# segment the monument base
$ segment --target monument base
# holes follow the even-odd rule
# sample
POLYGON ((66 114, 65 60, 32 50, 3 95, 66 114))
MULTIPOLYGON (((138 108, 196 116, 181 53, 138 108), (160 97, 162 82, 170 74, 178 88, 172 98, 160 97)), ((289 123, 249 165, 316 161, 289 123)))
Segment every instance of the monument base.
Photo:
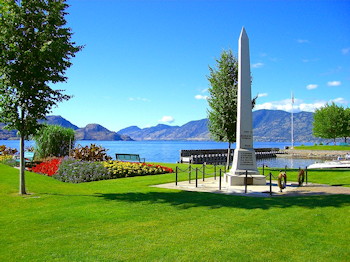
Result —
POLYGON ((228 186, 244 186, 246 182, 248 186, 249 185, 266 185, 266 178, 264 175, 260 175, 259 172, 253 171, 248 170, 247 175, 245 170, 236 170, 235 173, 225 173, 225 180, 228 186))

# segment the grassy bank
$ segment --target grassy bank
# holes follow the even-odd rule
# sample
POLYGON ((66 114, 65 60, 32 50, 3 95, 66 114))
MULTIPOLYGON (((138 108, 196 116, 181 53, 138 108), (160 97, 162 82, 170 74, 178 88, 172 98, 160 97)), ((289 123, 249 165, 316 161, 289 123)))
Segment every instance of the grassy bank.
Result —
MULTIPOLYGON (((322 196, 259 198, 179 191, 150 187, 152 185, 174 181, 174 174, 127 178, 78 184, 71 184, 60 182, 51 178, 33 173, 26 173, 28 191, 32 195, 18 196, 18 170, 0 164, 0 238, 1 244, 0 261, 267 261, 346 261, 350 255, 348 246, 350 223, 348 217, 350 213, 350 196, 340 195, 322 196)), ((342 180, 349 184, 349 171, 342 180)), ((292 176, 296 171, 288 172, 292 176)), ((185 179, 186 173, 180 175, 185 179)))
POLYGON ((307 146, 303 145, 301 146, 295 146, 294 149, 299 150, 319 150, 336 151, 350 151, 350 146, 332 145, 317 145, 307 146))

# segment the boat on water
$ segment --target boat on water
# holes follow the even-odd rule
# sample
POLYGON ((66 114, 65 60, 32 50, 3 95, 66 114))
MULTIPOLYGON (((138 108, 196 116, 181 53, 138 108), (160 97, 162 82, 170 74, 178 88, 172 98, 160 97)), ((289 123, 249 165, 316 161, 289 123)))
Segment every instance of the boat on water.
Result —
POLYGON ((350 168, 350 159, 348 160, 338 160, 328 161, 320 163, 316 163, 312 164, 307 167, 309 169, 318 169, 335 168, 350 168))

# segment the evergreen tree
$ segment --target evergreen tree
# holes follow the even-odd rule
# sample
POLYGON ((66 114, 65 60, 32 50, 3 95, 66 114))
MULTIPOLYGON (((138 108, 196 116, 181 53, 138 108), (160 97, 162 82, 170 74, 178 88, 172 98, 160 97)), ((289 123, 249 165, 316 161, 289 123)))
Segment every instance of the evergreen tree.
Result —
POLYGON ((26 194, 24 171, 24 141, 37 132, 40 126, 38 120, 43 119, 57 103, 71 98, 67 95, 63 94, 63 90, 53 90, 50 85, 60 82, 66 81, 65 70, 71 66, 70 59, 82 48, 71 41, 72 33, 70 28, 65 27, 66 23, 65 16, 68 5, 65 0, 2 0, 0 7, 0 51, 1 55, 0 66, 0 122, 7 123, 7 129, 18 129, 20 137, 20 194, 26 194))

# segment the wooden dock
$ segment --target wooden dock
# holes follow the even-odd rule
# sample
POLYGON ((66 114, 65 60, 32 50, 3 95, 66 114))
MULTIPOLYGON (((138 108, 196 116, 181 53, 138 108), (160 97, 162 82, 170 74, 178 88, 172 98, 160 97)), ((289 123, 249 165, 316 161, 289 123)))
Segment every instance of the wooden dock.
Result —
MULTIPOLYGON (((203 164, 203 163, 210 164, 226 164, 227 160, 227 156, 228 150, 226 149, 209 149, 205 150, 180 150, 180 163, 203 164)), ((282 154, 285 152, 278 148, 255 148, 256 159, 272 158, 276 157, 276 154, 282 154)), ((233 159, 234 149, 231 149, 230 158, 230 163, 233 159)))

